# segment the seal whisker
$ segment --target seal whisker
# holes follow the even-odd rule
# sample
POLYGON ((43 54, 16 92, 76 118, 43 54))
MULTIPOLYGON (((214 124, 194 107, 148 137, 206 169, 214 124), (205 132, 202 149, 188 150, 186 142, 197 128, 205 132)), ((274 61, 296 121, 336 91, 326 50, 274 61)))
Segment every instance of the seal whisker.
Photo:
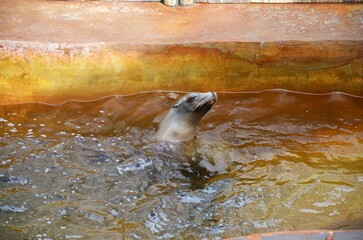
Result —
POLYGON ((205 100, 200 102, 193 108, 192 112, 193 112, 197 109, 202 105, 204 105, 206 101, 205 100))

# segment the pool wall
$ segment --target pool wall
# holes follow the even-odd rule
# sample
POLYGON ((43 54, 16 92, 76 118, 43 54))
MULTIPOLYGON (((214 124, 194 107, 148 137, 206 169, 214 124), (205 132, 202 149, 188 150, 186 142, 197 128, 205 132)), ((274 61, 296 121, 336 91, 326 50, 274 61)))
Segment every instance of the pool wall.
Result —
POLYGON ((114 94, 130 94, 145 91, 165 90, 180 91, 257 91, 276 88, 315 93, 339 91, 363 96, 363 31, 362 24, 363 4, 291 5, 287 4, 271 5, 211 5, 195 4, 190 7, 169 8, 159 3, 83 2, 34 1, 0 1, 0 34, 0 104, 12 104, 28 102, 62 103, 71 99, 91 100, 114 94))
POLYGON ((66 101, 70 99, 89 100, 113 94, 128 94, 142 91, 165 90, 194 91, 254 91, 277 88, 317 93, 340 91, 359 95, 363 94, 362 78, 363 74, 363 63, 361 54, 363 50, 362 42, 357 41, 333 42, 289 42, 249 43, 213 43, 156 45, 152 46, 142 45, 114 45, 105 47, 94 45, 81 46, 56 44, 26 45, 17 43, 3 44, 0 54, 1 62, 0 88, 1 104, 24 102, 43 102, 56 103, 66 101))

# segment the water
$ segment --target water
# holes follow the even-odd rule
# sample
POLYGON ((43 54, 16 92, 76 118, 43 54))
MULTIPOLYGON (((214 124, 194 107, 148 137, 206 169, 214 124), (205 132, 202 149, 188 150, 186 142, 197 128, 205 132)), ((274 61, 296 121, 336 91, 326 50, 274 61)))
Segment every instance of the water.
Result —
POLYGON ((177 93, 154 92, 125 96, 115 96, 92 102, 70 102, 62 105, 26 104, 0 107, 0 239, 215 239, 269 231, 309 229, 361 229, 363 224, 363 98, 337 93, 322 95, 312 95, 282 91, 267 91, 259 93, 247 93, 219 94, 219 101, 202 121, 195 139, 190 144, 157 144, 154 139, 155 128, 163 113, 181 95, 177 93))

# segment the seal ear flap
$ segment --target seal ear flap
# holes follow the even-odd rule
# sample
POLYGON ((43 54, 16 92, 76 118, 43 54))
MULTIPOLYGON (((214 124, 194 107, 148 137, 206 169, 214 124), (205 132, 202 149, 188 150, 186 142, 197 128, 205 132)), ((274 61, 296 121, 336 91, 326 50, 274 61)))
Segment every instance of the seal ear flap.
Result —
POLYGON ((180 105, 176 104, 171 107, 173 108, 178 108, 178 106, 180 105))

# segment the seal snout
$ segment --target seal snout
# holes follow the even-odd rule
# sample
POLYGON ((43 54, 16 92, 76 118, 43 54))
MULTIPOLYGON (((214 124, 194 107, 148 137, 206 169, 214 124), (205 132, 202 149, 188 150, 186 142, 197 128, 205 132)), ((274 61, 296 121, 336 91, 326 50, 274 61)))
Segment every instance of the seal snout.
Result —
POLYGON ((210 99, 208 103, 212 105, 214 105, 216 102, 218 98, 217 94, 215 92, 211 92, 209 93, 213 96, 211 96, 211 101, 210 99))

